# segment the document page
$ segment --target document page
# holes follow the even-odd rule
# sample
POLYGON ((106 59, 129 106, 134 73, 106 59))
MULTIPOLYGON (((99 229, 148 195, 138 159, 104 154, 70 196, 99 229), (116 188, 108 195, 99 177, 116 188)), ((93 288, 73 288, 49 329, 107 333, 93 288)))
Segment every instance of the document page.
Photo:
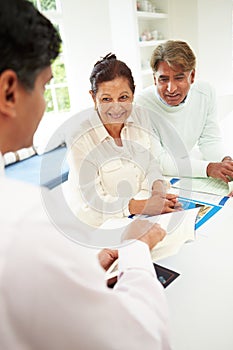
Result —
MULTIPOLYGON (((154 223, 158 223, 166 230, 167 234, 163 240, 157 244, 151 252, 152 261, 155 262, 163 258, 176 254, 184 243, 189 242, 195 240, 195 224, 200 208, 196 207, 189 210, 174 212, 160 215, 152 216, 134 216, 131 221, 139 219, 148 220, 154 223)), ((117 261, 115 261, 109 269, 106 274, 106 279, 114 277, 118 275, 117 261)), ((130 223, 130 221, 126 219, 125 223, 126 225, 130 223)))
POLYGON ((210 178, 177 178, 175 182, 174 177, 171 181, 172 187, 187 190, 212 194, 223 196, 227 196, 233 189, 233 181, 229 182, 228 184, 223 182, 222 180, 210 178))

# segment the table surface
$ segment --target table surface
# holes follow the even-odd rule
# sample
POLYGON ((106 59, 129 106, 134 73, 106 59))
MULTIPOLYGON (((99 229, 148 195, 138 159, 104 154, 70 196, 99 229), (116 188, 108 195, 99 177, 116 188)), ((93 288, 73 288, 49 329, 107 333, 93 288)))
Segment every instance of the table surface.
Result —
POLYGON ((230 198, 220 210, 206 222, 196 230, 196 240, 183 244, 178 253, 167 258, 155 261, 160 265, 180 273, 180 274, 165 290, 168 302, 170 313, 173 350, 233 350, 233 230, 231 226, 233 222, 233 198, 230 198))
POLYGON ((230 227, 233 222, 233 199, 230 199, 222 209, 208 221, 196 231, 196 241, 184 244, 177 254, 168 258, 158 261, 159 264, 180 273, 179 277, 165 289, 170 311, 172 335, 173 350, 233 350, 233 234, 233 229, 230 227))

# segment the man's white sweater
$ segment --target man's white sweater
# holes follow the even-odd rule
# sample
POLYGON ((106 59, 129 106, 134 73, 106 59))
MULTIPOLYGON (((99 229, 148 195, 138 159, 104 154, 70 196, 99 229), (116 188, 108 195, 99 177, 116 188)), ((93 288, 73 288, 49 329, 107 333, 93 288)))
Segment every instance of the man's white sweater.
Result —
POLYGON ((136 104, 144 106, 149 112, 153 130, 156 138, 156 153, 162 171, 164 175, 179 176, 206 177, 206 169, 209 162, 220 162, 224 156, 222 140, 217 117, 215 92, 208 83, 199 81, 192 84, 188 94, 184 102, 177 106, 170 106, 163 102, 158 95, 156 85, 149 86, 136 96, 136 104))

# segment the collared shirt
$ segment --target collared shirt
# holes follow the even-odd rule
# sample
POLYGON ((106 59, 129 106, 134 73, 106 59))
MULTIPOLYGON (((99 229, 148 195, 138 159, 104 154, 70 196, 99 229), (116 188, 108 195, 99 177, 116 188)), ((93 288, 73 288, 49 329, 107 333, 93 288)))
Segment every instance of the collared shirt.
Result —
POLYGON ((69 185, 68 190, 70 194, 66 196, 72 210, 82 221, 94 226, 99 226, 106 220, 113 217, 122 217, 129 216, 128 203, 131 198, 140 199, 144 199, 149 197, 153 181, 159 179, 163 179, 157 162, 154 156, 154 141, 149 119, 146 113, 142 108, 134 108, 130 116, 126 121, 121 131, 122 147, 117 146, 114 140, 109 134, 95 111, 81 124, 79 133, 70 142, 69 147, 68 158, 70 169, 68 183, 69 185))
MULTIPOLYGON (((39 188, 2 177, 0 181, 0 307, 0 349, 75 350, 80 349, 93 350, 124 349, 170 350, 169 339, 167 306, 162 285, 158 281, 153 270, 148 248, 144 243, 139 241, 119 249, 120 270, 122 275, 114 289, 107 288, 105 281, 105 272, 100 266, 95 252, 91 249, 73 242, 60 232, 66 232, 70 223, 64 220, 63 212, 56 213, 63 223, 58 230, 47 217, 45 208, 41 202, 41 193, 39 188)), ((57 209, 58 203, 57 198, 53 198, 54 193, 44 190, 53 202, 53 208, 57 209)))
POLYGON ((0 154, 0 176, 3 176, 5 172, 4 171, 4 159, 1 153, 0 154))

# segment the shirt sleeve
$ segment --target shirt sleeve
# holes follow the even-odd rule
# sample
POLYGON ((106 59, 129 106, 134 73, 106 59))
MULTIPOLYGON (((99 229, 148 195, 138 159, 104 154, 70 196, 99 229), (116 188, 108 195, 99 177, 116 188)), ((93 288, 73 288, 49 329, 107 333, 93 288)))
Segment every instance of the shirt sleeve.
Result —
MULTIPOLYGON (((155 349, 170 348, 169 343, 169 332, 168 319, 166 315, 167 309, 163 287, 158 280, 152 264, 150 253, 148 247, 144 242, 134 241, 119 250, 119 278, 114 290, 120 294, 131 315, 140 323, 142 322, 144 328, 148 334, 152 334, 156 337, 159 336, 159 342, 155 345, 155 349), (158 315, 164 315, 163 321, 158 319, 158 315), (164 326, 167 327, 167 335, 163 332, 164 326), (156 333, 159 329, 160 336, 156 333), (156 323, 156 331, 154 326, 156 323)), ((141 344, 141 347, 147 348, 146 344, 141 344)))
POLYGON ((180 137, 176 133, 174 127, 167 122, 166 125, 163 123, 157 123, 153 129, 154 133, 154 153, 157 160, 160 165, 163 175, 172 176, 195 177, 207 177, 206 170, 209 161, 202 159, 198 159, 191 157, 184 144, 180 137), (173 148, 166 146, 174 144, 175 152, 172 152, 173 148))
POLYGON ((118 265, 119 273, 122 274, 126 271, 130 269, 137 268, 145 270, 153 276, 155 276, 155 271, 152 265, 151 259, 148 246, 143 242, 138 241, 134 240, 129 240, 125 245, 125 246, 120 248, 119 251, 119 263, 118 265))
MULTIPOLYGON (((163 287, 157 279, 153 269, 148 248, 143 242, 136 242, 120 249, 120 268, 123 273, 114 289, 109 289, 105 282, 105 272, 100 266, 95 253, 90 249, 75 244, 58 233, 50 234, 44 225, 43 230, 38 226, 37 231, 41 233, 33 236, 30 231, 24 242, 17 242, 15 257, 7 266, 4 282, 9 292, 4 298, 9 314, 13 313, 18 322, 14 335, 9 331, 9 337, 26 348, 48 349, 65 350, 89 349, 148 350, 170 350, 170 336, 167 305, 163 287), (24 251, 21 246, 26 246, 24 251), (17 292, 18 298, 14 297, 17 292), (30 245, 31 249, 26 249, 30 245), (33 278, 36 274, 37 278, 33 278)), ((12 330, 13 325, 5 325, 5 337, 8 329, 12 330)))
POLYGON ((216 98, 214 90, 210 88, 206 103, 208 104, 207 113, 204 126, 198 142, 199 147, 204 159, 210 161, 214 162, 218 162, 222 160, 224 156, 224 149, 222 137, 218 119, 217 116, 217 107, 216 98))

